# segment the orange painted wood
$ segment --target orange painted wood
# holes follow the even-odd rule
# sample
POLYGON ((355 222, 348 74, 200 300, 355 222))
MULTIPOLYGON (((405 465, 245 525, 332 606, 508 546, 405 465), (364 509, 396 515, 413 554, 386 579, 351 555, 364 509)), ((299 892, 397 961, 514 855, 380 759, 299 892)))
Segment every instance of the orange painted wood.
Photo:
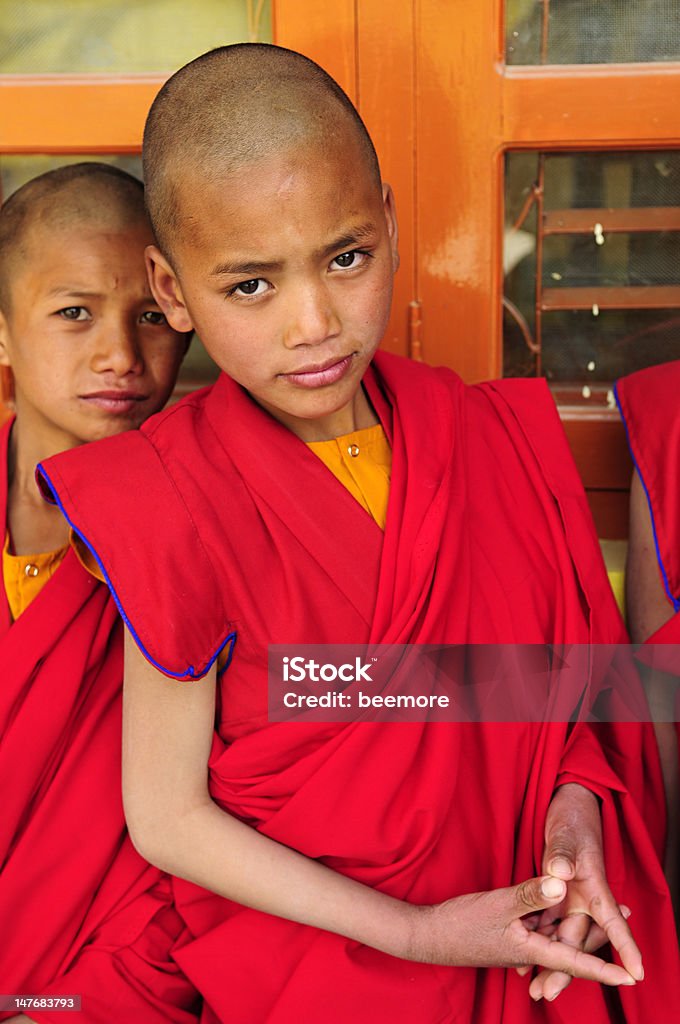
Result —
POLYGON ((402 354, 409 353, 409 315, 412 310, 411 303, 418 298, 415 216, 415 98, 414 7, 412 0, 391 0, 388 32, 386 26, 384 0, 362 0, 357 6, 357 89, 358 107, 374 142, 380 162, 383 179, 391 185, 395 196, 400 237, 400 267, 395 279, 392 313, 383 345, 387 350, 402 354))
POLYGON ((594 519, 598 536, 610 539, 625 539, 628 535, 628 510, 629 488, 633 470, 632 462, 626 441, 624 428, 615 411, 594 410, 590 416, 583 408, 563 408, 559 409, 573 456, 585 487, 590 509, 594 519))
POLYGON ((665 206, 661 207, 608 208, 590 208, 555 210, 545 211, 543 221, 543 235, 578 234, 594 234, 594 225, 599 224, 604 233, 635 233, 669 231, 680 231, 680 207, 665 206))
POLYGON ((336 0, 331 4, 320 4, 310 0, 272 0, 273 41, 279 45, 299 51, 319 63, 342 87, 352 100, 356 101, 357 78, 356 61, 356 19, 355 0, 336 0))
POLYGON ((117 153, 140 151, 144 122, 150 106, 165 78, 157 75, 127 77, 90 75, 74 77, 58 76, 0 76, 0 153, 117 153))
POLYGON ((610 540, 626 540, 628 536, 629 506, 629 497, 628 490, 614 490, 590 489, 585 492, 598 536, 610 540))
POLYGON ((632 475, 633 467, 623 427, 616 410, 598 414, 592 420, 580 409, 562 408, 560 412, 563 425, 584 484, 588 489, 596 489, 628 491, 632 475))
POLYGON ((671 309, 680 307, 680 286, 640 286, 596 287, 571 287, 543 289, 540 307, 543 311, 590 310, 595 306, 602 310, 671 309))
POLYGON ((680 144, 680 120, 677 113, 677 98, 680 85, 680 63, 675 63, 623 65, 569 65, 529 68, 506 68, 503 77, 503 143, 509 147, 539 148, 562 147, 571 148, 633 148, 637 146, 663 147, 680 144))
POLYGON ((500 375, 501 367, 502 123, 502 76, 496 71, 501 52, 501 0, 457 4, 447 0, 420 0, 416 28, 417 237, 424 360, 451 365, 469 381, 500 375))
POLYGON ((415 179, 414 41, 413 6, 411 0, 394 0, 390 7, 390 31, 386 30, 385 7, 381 0, 362 0, 361 4, 341 3, 324 8, 291 0, 274 0, 274 39, 276 43, 296 49, 318 62, 340 83, 356 104, 374 142, 380 162, 383 179, 391 185, 395 194, 400 233, 401 266, 396 278, 392 314, 383 345, 387 350, 405 354, 408 350, 408 319, 410 302, 417 298, 414 213, 415 179))

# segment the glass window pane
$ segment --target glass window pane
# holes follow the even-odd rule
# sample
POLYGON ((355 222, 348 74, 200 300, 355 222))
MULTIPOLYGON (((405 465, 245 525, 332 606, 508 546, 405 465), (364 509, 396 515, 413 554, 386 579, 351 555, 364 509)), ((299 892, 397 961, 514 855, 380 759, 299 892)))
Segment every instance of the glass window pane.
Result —
MULTIPOLYGON (((109 163, 121 168, 141 179, 142 175, 141 157, 132 155, 108 155, 80 154, 67 156, 59 155, 26 155, 16 156, 0 155, 0 196, 6 198, 19 187, 36 176, 54 168, 83 161, 99 161, 109 163)), ((195 335, 183 364, 178 383, 178 392, 183 393, 215 379, 219 371, 199 340, 195 335)))
POLYGON ((610 402, 609 385, 618 376, 649 365, 680 357, 680 151, 557 154, 511 153, 506 157, 506 206, 504 314, 504 371, 506 375, 544 375, 554 384, 569 385, 582 400, 610 402))
POLYGON ((511 65, 651 62, 680 60, 680 17, 677 0, 506 0, 506 62, 511 65))
POLYGON ((221 45, 248 40, 271 41, 271 4, 262 0, 197 0, 190 4, 183 0, 59 0, 3 0, 0 24, 0 73, 38 74, 55 73, 170 73, 204 51, 221 45))

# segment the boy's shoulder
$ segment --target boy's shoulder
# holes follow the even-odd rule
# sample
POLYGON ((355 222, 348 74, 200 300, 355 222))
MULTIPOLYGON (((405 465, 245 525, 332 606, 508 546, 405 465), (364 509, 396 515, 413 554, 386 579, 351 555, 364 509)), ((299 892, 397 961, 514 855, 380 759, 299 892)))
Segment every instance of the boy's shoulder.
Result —
MULTIPOLYGON (((152 442, 157 438, 181 432, 186 429, 188 424, 201 418, 216 386, 216 382, 191 392, 159 412, 151 416, 144 422, 136 433, 152 442)), ((131 432, 127 432, 119 437, 128 437, 131 432)))
POLYGON ((618 380, 614 388, 615 397, 625 425, 629 432, 643 431, 651 435, 663 436, 675 421, 680 419, 678 400, 680 389, 680 359, 639 370, 618 380))

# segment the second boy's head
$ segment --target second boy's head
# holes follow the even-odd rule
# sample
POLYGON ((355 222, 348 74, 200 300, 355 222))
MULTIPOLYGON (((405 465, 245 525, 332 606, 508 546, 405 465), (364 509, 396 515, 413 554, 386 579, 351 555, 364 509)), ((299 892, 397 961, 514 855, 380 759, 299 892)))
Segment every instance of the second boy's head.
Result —
POLYGON ((322 70, 301 55, 272 46, 243 44, 210 52, 183 68, 164 87, 151 110, 145 134, 144 159, 148 204, 160 246, 149 253, 154 291, 171 324, 181 330, 195 328, 213 359, 271 413, 305 439, 333 436, 362 425, 363 394, 359 383, 384 333, 390 307, 393 275, 398 263, 396 222, 391 191, 382 185, 376 156, 365 129, 346 96, 322 70))
POLYGON ((17 190, 0 209, 0 364, 12 369, 18 430, 42 452, 62 450, 139 426, 148 416, 162 408, 171 393, 186 346, 186 337, 171 328, 150 292, 144 264, 144 250, 154 239, 145 209, 141 182, 126 173, 106 164, 82 163, 47 172, 17 190))

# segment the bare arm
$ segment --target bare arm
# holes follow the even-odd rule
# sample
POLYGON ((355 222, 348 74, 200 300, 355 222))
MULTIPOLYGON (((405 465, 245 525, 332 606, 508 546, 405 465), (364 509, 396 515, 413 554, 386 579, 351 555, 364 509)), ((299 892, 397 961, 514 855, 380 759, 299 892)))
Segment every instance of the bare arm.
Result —
POLYGON ((222 810, 212 801, 208 789, 207 764, 212 738, 215 708, 215 672, 198 682, 171 682, 145 661, 128 635, 126 641, 123 754, 123 786, 125 807, 131 838, 144 857, 164 869, 239 903, 281 917, 334 932, 398 957, 429 962, 474 966, 501 966, 539 963, 608 984, 634 984, 633 978, 622 968, 542 936, 524 926, 521 918, 543 907, 554 907, 564 898, 567 884, 557 879, 530 879, 515 887, 459 897, 433 907, 413 906, 369 888, 257 832, 222 810))
POLYGON ((208 791, 207 764, 212 738, 215 710, 215 669, 201 681, 171 681, 147 663, 128 636, 126 640, 123 752, 123 790, 126 816, 132 840, 145 858, 170 873, 181 876, 239 903, 292 920, 339 932, 396 954, 407 946, 410 921, 408 906, 352 881, 274 841, 227 814, 212 801, 208 791))
MULTIPOLYGON (((631 485, 629 547, 626 574, 626 595, 628 626, 634 643, 644 642, 675 614, 664 589, 658 566, 651 519, 646 496, 636 472, 631 485)), ((678 827, 678 808, 680 801, 680 783, 678 769, 678 745, 674 714, 676 694, 680 679, 661 672, 643 669, 643 676, 654 723, 660 755, 665 787, 668 816, 668 825, 665 863, 667 877, 678 913, 678 856, 680 852, 680 833, 678 827)))

